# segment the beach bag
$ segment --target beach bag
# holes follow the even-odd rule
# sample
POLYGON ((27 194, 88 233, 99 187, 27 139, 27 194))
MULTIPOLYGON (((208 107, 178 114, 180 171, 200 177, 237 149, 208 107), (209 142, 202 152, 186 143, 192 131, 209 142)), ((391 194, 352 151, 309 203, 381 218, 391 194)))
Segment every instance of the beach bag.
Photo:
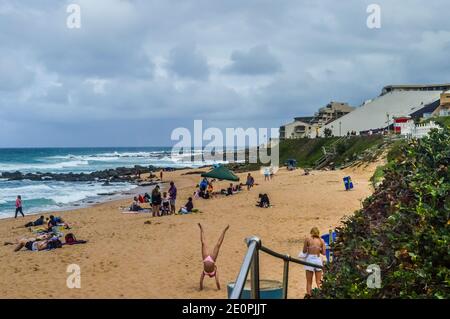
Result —
POLYGON ((75 235, 72 233, 68 233, 70 234, 66 234, 65 239, 65 243, 69 245, 75 244, 77 241, 75 235))

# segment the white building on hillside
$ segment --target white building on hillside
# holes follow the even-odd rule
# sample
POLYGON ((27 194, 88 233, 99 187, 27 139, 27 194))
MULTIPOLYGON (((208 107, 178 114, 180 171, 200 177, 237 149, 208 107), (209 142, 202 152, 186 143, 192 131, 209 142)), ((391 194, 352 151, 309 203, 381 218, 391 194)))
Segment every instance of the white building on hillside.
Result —
POLYGON ((352 112, 342 117, 327 124, 320 129, 320 135, 323 136, 325 128, 331 129, 334 136, 345 136, 349 132, 356 131, 359 135, 359 132, 364 131, 384 129, 393 123, 393 118, 397 117, 408 116, 429 104, 440 99, 442 93, 450 90, 450 84, 441 84, 437 85, 404 85, 388 86, 384 88, 380 96, 365 104, 357 108, 352 112))
POLYGON ((312 124, 313 117, 296 117, 293 122, 284 125, 280 127, 280 139, 293 139, 309 137, 315 136, 316 132, 316 125, 312 124))

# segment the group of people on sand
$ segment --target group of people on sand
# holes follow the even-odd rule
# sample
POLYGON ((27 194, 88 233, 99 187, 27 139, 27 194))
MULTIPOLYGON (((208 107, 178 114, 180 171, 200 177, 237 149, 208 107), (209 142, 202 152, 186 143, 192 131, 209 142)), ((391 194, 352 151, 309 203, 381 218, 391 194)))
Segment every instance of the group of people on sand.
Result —
POLYGON ((47 231, 52 231, 53 226, 54 227, 63 227, 66 229, 70 229, 70 226, 60 217, 52 215, 51 215, 47 218, 43 217, 45 216, 40 216, 39 218, 34 221, 29 222, 24 225, 25 228, 39 226, 44 226, 45 222, 47 222, 47 231))
POLYGON ((235 185, 232 183, 230 183, 228 187, 226 189, 222 189, 221 192, 221 194, 228 196, 230 196, 238 193, 242 191, 242 187, 245 186, 241 183, 235 185))
POLYGON ((274 170, 272 166, 268 167, 266 167, 263 169, 264 177, 264 181, 269 181, 273 179, 274 175, 274 170))
POLYGON ((175 214, 175 209, 177 193, 177 189, 173 181, 171 181, 169 191, 161 193, 159 185, 155 186, 150 195, 147 192, 143 195, 135 196, 133 202, 130 207, 130 211, 136 211, 136 212, 144 210, 141 204, 149 203, 152 213, 153 217, 157 217, 175 214))
MULTIPOLYGON (((213 183, 215 179, 209 181, 205 178, 197 185, 197 189, 194 193, 194 198, 201 198, 206 199, 213 198, 217 194, 228 196, 236 194, 242 191, 244 186, 249 190, 255 186, 255 180, 251 173, 248 173, 245 185, 242 183, 235 183, 237 184, 230 183, 226 189, 221 189, 220 192, 216 193, 214 191, 213 183)), ((266 208, 270 207, 270 202, 269 198, 267 194, 259 194, 259 200, 256 206, 266 208)), ((270 178, 274 174, 272 169, 269 174, 270 178)))
POLYGON ((5 242, 4 245, 12 245, 17 244, 13 252, 17 252, 24 248, 27 250, 36 252, 45 250, 49 250, 61 248, 65 245, 84 244, 88 242, 84 240, 77 240, 74 234, 70 233, 66 234, 63 243, 61 240, 62 235, 49 232, 47 233, 41 233, 34 237, 30 237, 22 238, 14 242, 5 242))
MULTIPOLYGON (((13 242, 5 242, 4 245, 16 245, 14 252, 18 252, 24 248, 30 251, 40 251, 60 248, 65 245, 82 244, 86 241, 76 239, 72 233, 66 234, 62 243, 60 229, 70 229, 69 225, 60 217, 51 215, 47 218, 41 216, 35 220, 26 223, 24 227, 42 227, 34 237, 21 238, 13 242)), ((310 232, 310 236, 304 239, 303 246, 299 258, 310 264, 304 266, 306 274, 306 293, 305 298, 309 298, 312 293, 312 289, 314 278, 318 289, 321 285, 323 261, 322 256, 326 254, 326 245, 317 227, 313 227, 310 232)), ((170 187, 167 192, 160 193, 160 187, 156 186, 150 194, 139 195, 135 198, 130 210, 142 210, 141 204, 149 203, 153 216, 161 216, 175 214, 188 214, 195 212, 193 198, 189 197, 187 203, 176 212, 177 189, 174 182, 170 182, 170 187)), ((200 278, 200 291, 204 288, 204 277, 214 278, 217 289, 221 289, 218 272, 217 259, 226 234, 230 226, 226 226, 212 250, 207 245, 204 232, 204 227, 198 222, 200 232, 201 252, 203 268, 200 278)), ((236 184, 230 183, 229 187, 223 193, 228 196, 241 191, 245 185, 249 191, 255 184, 253 176, 249 173, 245 184, 236 184)), ((204 178, 199 185, 199 197, 205 198, 211 198, 214 192, 213 182, 204 178)), ((259 194, 258 207, 270 208, 270 201, 267 194, 259 194)), ((16 217, 19 212, 24 216, 22 208, 21 196, 17 196, 16 205, 16 217)), ((264 172, 265 180, 271 179, 273 174, 264 172)))
POLYGON ((214 185, 215 179, 209 180, 206 177, 202 179, 200 183, 196 187, 198 188, 194 192, 194 198, 200 198, 207 199, 214 198, 217 194, 222 195, 229 196, 233 195, 242 191, 245 186, 249 191, 255 185, 255 181, 253 176, 249 172, 245 184, 241 183, 235 183, 237 184, 230 183, 227 187, 216 192, 214 190, 214 185))
POLYGON ((213 182, 216 180, 208 180, 205 176, 202 180, 197 186, 197 188, 194 192, 194 197, 197 198, 209 199, 214 197, 215 196, 213 182))
POLYGON ((241 192, 245 184, 239 183, 234 184, 230 183, 228 187, 223 189, 215 193, 213 184, 215 181, 215 179, 209 180, 205 177, 197 186, 197 188, 194 193, 194 197, 197 198, 210 199, 216 197, 216 195, 222 195, 229 196, 241 192))
POLYGON ((62 247, 62 243, 59 238, 52 233, 44 233, 34 237, 28 238, 22 238, 14 242, 5 242, 4 245, 12 245, 17 244, 13 252, 17 252, 24 248, 30 251, 40 251, 54 249, 62 247))
POLYGON ((181 207, 178 211, 176 211, 177 189, 174 182, 170 181, 170 186, 167 192, 163 192, 161 193, 159 185, 155 186, 150 195, 147 192, 143 195, 135 196, 133 202, 128 210, 139 212, 145 209, 141 206, 145 203, 149 203, 153 218, 154 217, 158 217, 176 214, 187 214, 197 211, 194 209, 193 198, 189 197, 185 205, 181 207))
MULTIPOLYGON (((44 218, 44 216, 40 216, 39 218, 34 221, 28 222, 23 226, 27 228, 30 227, 39 226, 43 226, 47 221, 47 226, 49 227, 53 227, 58 225, 66 227, 67 229, 71 229, 70 228, 67 223, 65 223, 63 219, 60 217, 56 217, 52 215, 51 214, 48 218, 44 218)), ((22 196, 18 195, 16 199, 16 203, 15 204, 16 208, 15 213, 15 220, 17 217, 18 213, 19 213, 25 218, 23 211, 22 196)))
POLYGON ((25 237, 12 242, 5 242, 4 245, 16 245, 14 252, 17 252, 24 248, 30 251, 40 251, 60 248, 64 245, 83 244, 87 242, 83 240, 76 240, 74 233, 65 234, 64 243, 61 241, 61 237, 63 237, 62 230, 67 230, 71 229, 68 223, 64 221, 62 217, 51 215, 47 218, 41 216, 34 221, 26 223, 23 227, 30 228, 30 231, 34 231, 37 234, 33 237, 25 237), (32 230, 31 227, 38 227, 41 226, 40 228, 32 230))

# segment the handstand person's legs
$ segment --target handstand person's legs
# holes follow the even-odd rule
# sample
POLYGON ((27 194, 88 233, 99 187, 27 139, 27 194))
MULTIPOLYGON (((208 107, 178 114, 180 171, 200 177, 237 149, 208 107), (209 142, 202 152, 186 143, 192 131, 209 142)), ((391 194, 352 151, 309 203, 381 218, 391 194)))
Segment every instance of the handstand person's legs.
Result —
POLYGON ((223 242, 226 231, 229 229, 229 225, 227 225, 227 226, 223 231, 215 247, 214 248, 212 257, 216 263, 218 255, 221 246, 223 242))
POLYGON ((198 225, 200 229, 200 238, 202 246, 202 255, 203 261, 208 255, 208 251, 205 240, 204 235, 204 233, 202 225, 199 222, 198 225))
POLYGON ((217 269, 216 268, 215 280, 218 291, 219 290, 221 289, 219 280, 218 273, 217 269))
POLYGON ((203 290, 203 283, 205 275, 203 271, 202 271, 200 279, 200 290, 203 290))

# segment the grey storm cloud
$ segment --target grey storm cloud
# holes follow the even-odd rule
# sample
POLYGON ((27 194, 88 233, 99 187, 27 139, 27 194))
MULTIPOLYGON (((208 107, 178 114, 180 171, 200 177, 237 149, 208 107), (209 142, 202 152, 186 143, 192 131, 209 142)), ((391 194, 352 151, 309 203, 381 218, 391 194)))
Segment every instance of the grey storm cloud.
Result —
POLYGON ((232 64, 225 68, 225 72, 247 75, 269 75, 280 72, 282 69, 282 65, 273 54, 272 55, 267 46, 263 45, 259 45, 252 48, 247 52, 238 50, 234 51, 231 55, 232 64))
POLYGON ((324 1, 294 0, 279 1, 273 0, 183 0, 76 0, 57 1, 49 0, 1 0, 0 8, 0 146, 170 145, 170 130, 180 126, 190 127, 195 118, 220 128, 234 126, 255 127, 276 127, 296 116, 309 115, 331 100, 347 101, 355 106, 376 96, 384 85, 399 83, 450 82, 450 66, 447 62, 450 45, 450 21, 446 15, 447 0, 436 0, 425 3, 421 0, 377 1, 381 8, 382 28, 373 30, 367 28, 367 7, 372 0, 324 1), (78 3, 81 9, 81 29, 67 29, 67 5, 78 3))
POLYGON ((176 47, 171 50, 168 59, 167 68, 175 74, 181 77, 194 79, 199 80, 206 80, 209 76, 209 68, 208 64, 207 59, 203 54, 201 54, 193 44, 188 45, 181 45, 176 47))

